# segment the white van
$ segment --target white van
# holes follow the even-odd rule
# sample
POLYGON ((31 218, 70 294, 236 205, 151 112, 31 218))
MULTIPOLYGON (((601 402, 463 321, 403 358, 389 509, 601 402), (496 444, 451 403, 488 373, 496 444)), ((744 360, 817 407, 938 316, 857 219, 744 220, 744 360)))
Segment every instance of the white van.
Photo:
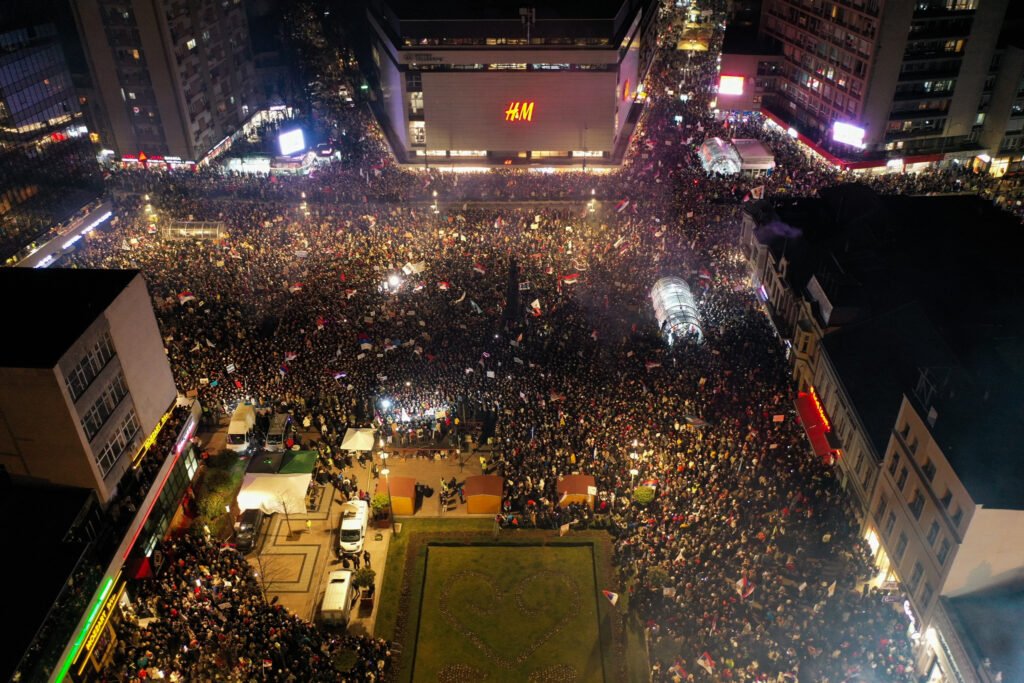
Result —
POLYGON ((250 404, 239 404, 232 415, 229 425, 226 445, 227 449, 238 452, 246 452, 252 443, 256 421, 255 408, 250 404))
POLYGON ((342 505, 342 514, 339 532, 339 550, 345 554, 357 554, 362 552, 368 524, 369 510, 368 502, 361 500, 353 500, 342 505))
POLYGON ((266 437, 264 448, 268 451, 281 451, 285 450, 285 444, 290 437, 293 429, 293 423, 292 416, 286 413, 277 413, 272 416, 266 437))
POLYGON ((353 607, 359 599, 358 593, 352 585, 353 572, 349 570, 338 570, 330 572, 326 586, 320 614, 323 623, 333 625, 347 625, 353 607))

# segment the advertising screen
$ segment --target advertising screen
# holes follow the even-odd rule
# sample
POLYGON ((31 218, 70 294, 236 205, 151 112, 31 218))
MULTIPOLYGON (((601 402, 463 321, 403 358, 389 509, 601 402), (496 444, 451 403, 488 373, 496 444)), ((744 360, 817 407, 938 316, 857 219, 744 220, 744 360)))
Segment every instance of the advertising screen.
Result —
POLYGON ((293 130, 284 132, 279 135, 278 139, 281 156, 289 156, 305 150, 306 146, 302 129, 295 129, 293 130))
POLYGON ((865 146, 864 142, 865 130, 857 126, 847 123, 836 121, 833 125, 833 140, 859 148, 863 148, 865 146))
POLYGON ((720 77, 719 90, 719 95, 742 95, 744 90, 744 76, 723 75, 720 77))
POLYGON ((464 72, 424 72, 423 87, 426 149, 509 151, 611 151, 614 138, 616 94, 616 72, 561 72, 557 73, 515 72, 468 73, 464 72))

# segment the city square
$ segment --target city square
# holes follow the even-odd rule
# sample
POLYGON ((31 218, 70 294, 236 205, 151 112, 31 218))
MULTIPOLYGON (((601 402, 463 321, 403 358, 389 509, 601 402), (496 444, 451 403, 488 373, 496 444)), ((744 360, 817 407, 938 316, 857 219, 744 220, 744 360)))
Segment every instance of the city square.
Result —
MULTIPOLYGON (((429 16, 469 10, 373 2, 364 10, 307 2, 288 3, 287 41, 308 80, 303 96, 258 111, 199 163, 123 149, 102 168, 103 192, 61 227, 27 241, 24 226, 4 232, 2 285, 24 333, 4 344, 1 412, 10 425, 3 467, 14 475, 7 512, 32 506, 39 481, 96 491, 53 493, 71 521, 58 533, 72 558, 54 601, 17 598, 42 624, 19 645, 14 680, 674 682, 691 681, 862 683, 1012 680, 1024 667, 1020 637, 1000 638, 1020 610, 1022 468, 1014 456, 1018 271, 1008 248, 1024 217, 1020 179, 977 149, 933 159, 864 153, 864 128, 834 120, 828 139, 771 111, 729 105, 756 77, 731 75, 726 33, 743 11, 718 0, 564 3, 516 13, 506 43, 451 36, 429 16), (88 468, 66 456, 79 441, 91 448, 88 468), (575 47, 551 26, 576 22, 575 47), (56 404, 70 405, 70 423, 49 418, 56 404), (510 55, 538 49, 522 67, 510 55)), ((101 27, 113 20, 88 4, 77 10, 79 25, 101 27)), ((878 14, 877 3, 855 2, 858 21, 878 14)))

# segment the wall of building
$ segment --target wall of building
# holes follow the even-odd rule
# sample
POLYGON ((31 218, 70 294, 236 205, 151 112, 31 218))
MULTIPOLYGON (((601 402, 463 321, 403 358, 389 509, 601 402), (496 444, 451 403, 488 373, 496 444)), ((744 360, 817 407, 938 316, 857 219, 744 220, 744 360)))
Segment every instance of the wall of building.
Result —
POLYGON ((955 597, 968 594, 986 588, 1024 579, 1024 511, 988 509, 978 507, 946 579, 942 594, 948 597, 955 597))
POLYGON ((744 78, 742 94, 736 95, 718 94, 717 101, 719 109, 738 111, 760 111, 762 93, 756 88, 758 63, 766 58, 760 55, 736 54, 723 53, 721 61, 721 75, 741 76, 744 78))
POLYGON ((110 331, 144 434, 150 433, 160 419, 175 400, 177 392, 149 295, 143 277, 139 273, 108 308, 105 315, 110 331))
POLYGON ((422 73, 427 149, 524 151, 531 150, 560 151, 579 150, 611 152, 614 143, 616 76, 615 72, 426 72, 422 73), (533 103, 530 120, 507 120, 506 111, 515 103, 533 103))
POLYGON ((915 4, 905 0, 901 2, 887 2, 884 7, 882 20, 879 25, 874 54, 865 83, 865 92, 862 100, 860 116, 853 121, 865 129, 865 145, 875 145, 883 143, 895 91, 906 46, 908 31, 915 4))
POLYGON ((86 457, 86 446, 81 428, 67 403, 63 380, 51 369, 0 368, 0 461, 12 474, 33 477, 55 483, 96 489, 97 484, 95 468, 91 464, 91 457, 86 457))
POLYGON ((990 155, 995 156, 1003 146, 1004 139, 1011 116, 1011 109, 1018 96, 1018 92, 1024 91, 1024 50, 1018 47, 1010 46, 1003 51, 991 98, 986 113, 980 139, 981 145, 989 150, 990 155))
POLYGON ((953 96, 947 116, 945 136, 965 136, 970 134, 977 117, 979 103, 989 69, 991 64, 997 37, 1001 30, 1008 0, 986 0, 979 2, 975 12, 970 34, 967 40, 953 96))

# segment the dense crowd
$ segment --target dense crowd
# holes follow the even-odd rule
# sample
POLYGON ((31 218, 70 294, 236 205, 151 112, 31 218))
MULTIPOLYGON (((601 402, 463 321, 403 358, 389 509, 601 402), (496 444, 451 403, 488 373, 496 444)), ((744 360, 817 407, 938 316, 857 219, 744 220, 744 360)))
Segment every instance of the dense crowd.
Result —
POLYGON ((391 653, 387 642, 369 637, 350 635, 331 637, 279 605, 271 604, 246 559, 231 546, 221 546, 199 536, 185 535, 161 546, 166 567, 157 578, 135 584, 135 620, 125 620, 112 664, 104 669, 104 680, 117 681, 163 679, 174 681, 278 681, 297 683, 309 681, 370 682, 385 680, 391 653), (343 656, 354 665, 342 673, 335 664, 343 656))
MULTIPOLYGON (((344 161, 302 178, 125 173, 114 179, 123 195, 117 224, 93 232, 69 261, 76 267, 140 267, 146 276, 178 387, 197 394, 205 409, 224 414, 239 400, 290 407, 335 447, 347 426, 366 425, 375 417, 447 431, 456 408, 494 416, 498 450, 488 466, 506 477, 505 522, 519 526, 557 526, 573 519, 608 527, 631 613, 647 624, 654 680, 717 680, 912 681, 908 619, 865 582, 875 572, 831 467, 809 453, 791 404, 788 368, 766 315, 751 292, 742 257, 734 244, 742 201, 760 184, 768 196, 809 194, 850 177, 815 162, 761 120, 717 121, 708 109, 715 60, 692 60, 684 72, 676 52, 666 49, 650 75, 650 99, 623 169, 612 173, 494 171, 476 174, 399 169, 389 160, 378 130, 355 109, 333 125, 344 161), (663 275, 683 276, 697 294, 705 342, 664 344, 650 313, 650 286, 663 275), (759 137, 774 149, 779 168, 768 177, 708 177, 693 151, 707 135, 759 137), (222 221, 229 234, 219 241, 162 241, 136 207, 146 193, 165 217, 222 221), (595 476, 602 496, 595 516, 585 509, 558 510, 557 479, 572 472, 595 476), (655 489, 654 501, 640 506, 631 499, 638 482, 655 489), (692 93, 688 101, 659 95, 667 89, 692 93)), ((118 655, 118 675, 128 679, 151 669, 243 679, 257 671, 278 680, 336 680, 328 661, 336 647, 360 648, 360 681, 387 667, 386 643, 364 639, 333 642, 284 610, 267 605, 250 570, 236 553, 185 538, 167 548, 169 570, 142 590, 140 600, 157 620, 135 634, 118 655)), ((996 191, 992 181, 957 169, 924 174, 879 176, 866 180, 881 192, 996 191)))

